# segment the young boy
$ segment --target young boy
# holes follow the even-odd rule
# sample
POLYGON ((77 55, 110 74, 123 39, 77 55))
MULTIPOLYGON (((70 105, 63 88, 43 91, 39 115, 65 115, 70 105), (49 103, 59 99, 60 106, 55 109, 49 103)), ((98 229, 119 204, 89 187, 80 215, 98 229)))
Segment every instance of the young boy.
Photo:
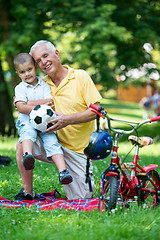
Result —
POLYGON ((16 125, 20 137, 19 140, 22 144, 23 156, 23 165, 26 170, 30 170, 34 168, 35 159, 32 154, 33 142, 35 142, 37 137, 37 133, 41 137, 45 151, 46 151, 47 157, 52 159, 56 166, 59 172, 59 178, 60 184, 68 184, 72 182, 72 177, 69 172, 66 168, 65 162, 63 157, 63 153, 61 149, 61 145, 59 144, 55 133, 38 133, 31 125, 29 121, 29 115, 34 106, 41 104, 45 104, 53 106, 53 98, 50 90, 50 86, 46 83, 36 76, 36 66, 34 60, 30 54, 26 53, 21 53, 16 55, 14 59, 14 64, 16 72, 23 82, 16 86, 15 91, 15 98, 14 102, 19 112, 18 119, 16 125))

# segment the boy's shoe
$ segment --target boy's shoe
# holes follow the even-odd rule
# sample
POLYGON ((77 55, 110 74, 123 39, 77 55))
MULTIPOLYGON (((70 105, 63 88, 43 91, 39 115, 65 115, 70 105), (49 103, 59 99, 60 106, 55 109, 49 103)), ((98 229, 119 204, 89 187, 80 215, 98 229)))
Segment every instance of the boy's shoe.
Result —
POLYGON ((28 154, 27 151, 24 156, 23 154, 23 163, 25 170, 30 170, 34 169, 35 165, 35 160, 32 154, 28 154))
POLYGON ((59 180, 60 184, 68 184, 72 182, 73 180, 72 176, 70 175, 68 169, 65 169, 59 173, 59 180))
POLYGON ((34 198, 32 195, 24 192, 24 188, 22 188, 20 192, 15 196, 15 200, 33 200, 34 198))
POLYGON ((46 200, 46 198, 42 196, 36 195, 38 194, 33 193, 33 196, 30 194, 24 192, 24 188, 22 188, 20 192, 15 196, 15 200, 40 200, 38 201, 46 200))

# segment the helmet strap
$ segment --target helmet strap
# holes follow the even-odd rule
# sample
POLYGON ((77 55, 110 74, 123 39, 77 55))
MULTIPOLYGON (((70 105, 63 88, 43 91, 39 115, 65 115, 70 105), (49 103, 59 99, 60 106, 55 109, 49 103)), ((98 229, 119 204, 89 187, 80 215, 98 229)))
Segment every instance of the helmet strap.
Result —
POLYGON ((86 171, 86 179, 85 183, 87 184, 88 182, 89 185, 89 189, 91 193, 92 191, 91 178, 90 178, 89 174, 90 160, 91 159, 87 158, 86 171))
POLYGON ((96 117, 97 129, 98 132, 99 130, 100 117, 98 114, 96 117))

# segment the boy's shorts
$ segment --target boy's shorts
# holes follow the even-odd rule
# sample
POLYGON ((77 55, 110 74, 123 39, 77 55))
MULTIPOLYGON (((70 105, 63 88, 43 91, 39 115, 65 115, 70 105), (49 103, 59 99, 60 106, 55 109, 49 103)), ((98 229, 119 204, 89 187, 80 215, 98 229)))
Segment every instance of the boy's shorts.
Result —
POLYGON ((29 123, 23 122, 23 123, 19 120, 18 119, 16 126, 17 130, 18 128, 18 133, 20 137, 19 138, 19 142, 23 142, 23 141, 28 139, 32 141, 32 142, 36 142, 37 136, 38 134, 40 138, 41 138, 44 149, 45 149, 46 155, 47 158, 52 161, 50 158, 52 156, 58 154, 63 154, 61 147, 61 144, 58 142, 57 137, 55 133, 47 133, 49 132, 42 133, 38 133, 29 123))
POLYGON ((16 124, 16 127, 18 131, 19 138, 19 142, 22 142, 27 139, 32 140, 30 141, 35 142, 37 137, 37 132, 30 124, 26 122, 22 122, 21 120, 18 120, 16 124))

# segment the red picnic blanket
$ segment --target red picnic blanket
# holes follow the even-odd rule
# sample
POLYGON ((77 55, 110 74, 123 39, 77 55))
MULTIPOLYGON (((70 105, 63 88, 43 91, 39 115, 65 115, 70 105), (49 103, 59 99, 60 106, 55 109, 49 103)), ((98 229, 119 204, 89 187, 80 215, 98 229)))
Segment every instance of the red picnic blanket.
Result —
POLYGON ((53 210, 57 208, 62 209, 67 209, 71 211, 73 210, 80 211, 92 211, 96 209, 98 209, 98 204, 99 198, 85 199, 68 200, 65 198, 55 198, 54 195, 54 190, 52 191, 44 194, 40 194, 38 195, 39 199, 34 200, 30 201, 26 200, 9 200, 2 197, 0 197, 0 207, 13 208, 19 208, 23 206, 24 207, 39 209, 44 210, 53 210))

